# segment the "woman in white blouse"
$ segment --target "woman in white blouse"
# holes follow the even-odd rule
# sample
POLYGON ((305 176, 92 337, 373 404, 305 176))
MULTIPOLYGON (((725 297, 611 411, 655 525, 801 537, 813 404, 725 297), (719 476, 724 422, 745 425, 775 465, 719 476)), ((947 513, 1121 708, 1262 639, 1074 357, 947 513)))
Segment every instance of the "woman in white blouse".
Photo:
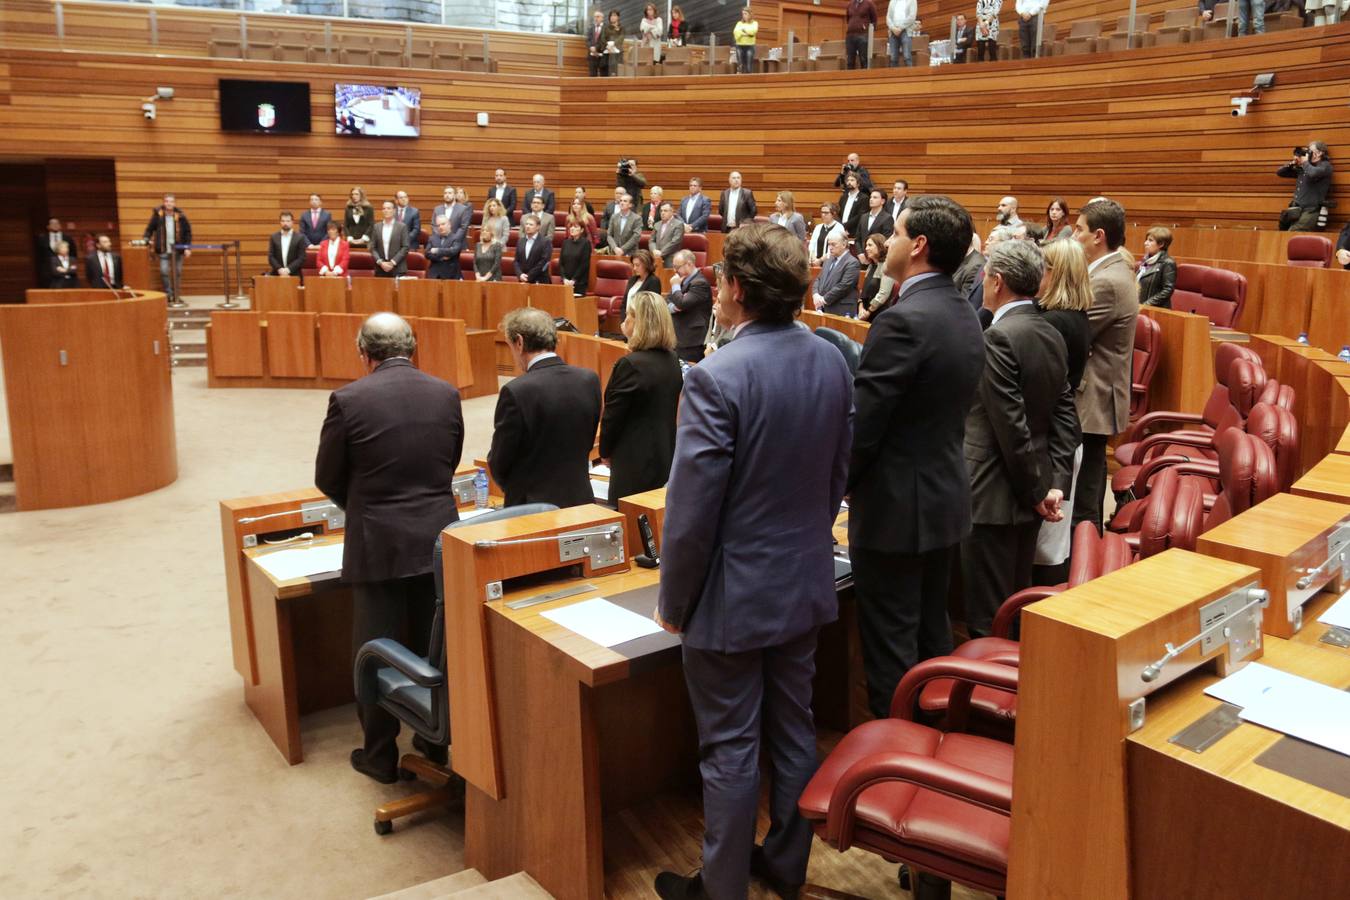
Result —
POLYGON ((806 241, 806 228, 803 216, 795 211, 795 203, 793 194, 788 191, 780 191, 777 196, 775 202, 775 213, 769 217, 772 224, 779 225, 791 231, 801 240, 806 241))
POLYGON ((327 238, 318 245, 317 260, 319 267, 319 276, 343 276, 347 274, 349 262, 349 243, 343 239, 343 224, 336 221, 330 221, 327 227, 327 238))
POLYGON ((837 220, 839 209, 838 205, 828 201, 820 206, 821 221, 816 224, 807 245, 808 254, 812 266, 819 266, 823 264, 825 257, 828 253, 828 242, 831 236, 835 234, 846 236, 844 228, 837 220))
POLYGON ((660 47, 661 39, 664 33, 664 24, 657 12, 656 6, 649 2, 644 8, 644 16, 639 26, 640 36, 639 40, 640 46, 653 48, 653 61, 660 62, 660 47))

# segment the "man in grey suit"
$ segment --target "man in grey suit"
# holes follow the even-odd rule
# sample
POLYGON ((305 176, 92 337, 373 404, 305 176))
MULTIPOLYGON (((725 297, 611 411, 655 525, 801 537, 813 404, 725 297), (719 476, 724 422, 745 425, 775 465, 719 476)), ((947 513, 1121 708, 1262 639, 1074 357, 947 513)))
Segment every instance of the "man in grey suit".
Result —
POLYGON ((432 221, 437 223, 441 216, 445 216, 449 223, 449 243, 442 247, 443 259, 448 258, 454 261, 454 265, 449 267, 444 277, 453 280, 462 279, 458 256, 467 248, 467 233, 472 219, 472 208, 470 204, 456 202, 457 192, 453 186, 446 186, 443 195, 443 203, 436 206, 432 221))
POLYGON ((1083 455, 1074 494, 1073 525, 1090 520, 1101 530, 1103 503, 1107 480, 1106 450, 1109 439, 1128 425, 1135 329, 1139 305, 1133 269, 1118 252, 1125 239, 1125 212, 1120 204, 1106 198, 1096 198, 1082 208, 1075 224, 1074 237, 1084 248, 1089 264, 1089 274, 1094 300, 1087 312, 1091 339, 1090 352, 1078 390, 1077 408, 1082 430, 1083 455))
POLYGON ((607 232, 607 244, 609 253, 617 255, 630 256, 638 249, 641 232, 640 218, 632 211, 633 198, 626 194, 619 199, 617 208, 610 220, 607 232))
POLYGON ((396 220, 394 203, 386 200, 382 206, 382 221, 374 227, 370 244, 370 249, 375 261, 374 276, 397 278, 406 274, 408 246, 407 231, 403 224, 396 220))
POLYGON ((421 228, 420 209, 409 205, 409 195, 404 191, 400 190, 395 193, 396 211, 396 218, 407 230, 409 249, 414 250, 418 249, 421 237, 421 228))
POLYGON ((973 529, 962 543, 961 556, 967 629, 972 637, 989 636, 996 611, 1008 596, 1031 585, 1037 539, 1042 521, 1059 521, 1064 514, 1059 505, 1069 489, 1078 435, 1073 389, 1067 380, 1067 350, 1058 330, 1036 309, 1035 301, 1045 266, 1040 247, 1029 241, 1007 241, 992 249, 984 273, 984 307, 992 312, 992 323, 984 333, 985 365, 976 398, 965 422, 964 455, 970 473, 973 529))
POLYGON ((746 898, 752 871, 783 896, 794 896, 805 880, 812 833, 795 804, 817 765, 811 697, 818 628, 837 618, 831 527, 843 497, 850 441, 851 381, 841 354, 793 323, 810 274, 802 241, 780 227, 759 223, 743 227, 728 237, 718 289, 720 309, 733 339, 686 375, 666 504, 657 623, 684 636, 684 671, 699 734, 705 827, 702 873, 687 877, 663 871, 654 882, 661 898, 746 898), (762 739, 773 769, 769 830, 762 848, 753 847, 760 779, 759 760, 762 739))
POLYGON ((668 201, 660 203, 659 218, 652 230, 649 241, 649 248, 659 264, 664 260, 669 260, 682 246, 685 229, 685 224, 674 212, 672 204, 668 201))
POLYGON ((840 233, 834 233, 827 239, 828 253, 813 288, 812 297, 815 309, 822 312, 841 316, 856 317, 858 301, 858 279, 860 267, 858 260, 847 252, 848 245, 846 236, 840 233))
POLYGON ((676 333, 676 352, 680 359, 696 364, 702 359, 712 306, 711 287, 696 265, 694 254, 687 250, 678 250, 671 259, 674 269, 668 303, 676 333))

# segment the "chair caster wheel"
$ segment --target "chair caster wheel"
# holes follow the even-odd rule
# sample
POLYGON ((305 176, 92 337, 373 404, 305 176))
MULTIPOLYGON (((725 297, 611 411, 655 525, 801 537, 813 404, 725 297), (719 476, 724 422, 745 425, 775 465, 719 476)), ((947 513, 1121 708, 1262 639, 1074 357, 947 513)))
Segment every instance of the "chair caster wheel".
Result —
POLYGON ((912 882, 911 874, 907 865, 902 864, 899 868, 897 876, 900 888, 906 891, 910 891, 912 882))
POLYGON ((392 833, 393 827, 393 822, 376 820, 374 823, 374 829, 377 834, 382 836, 392 833))

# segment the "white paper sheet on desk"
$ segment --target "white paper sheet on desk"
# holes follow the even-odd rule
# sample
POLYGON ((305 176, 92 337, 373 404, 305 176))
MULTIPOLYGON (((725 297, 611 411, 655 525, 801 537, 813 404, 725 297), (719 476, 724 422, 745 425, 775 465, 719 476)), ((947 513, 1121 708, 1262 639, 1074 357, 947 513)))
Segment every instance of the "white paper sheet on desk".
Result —
POLYGON ((596 476, 605 477, 607 478, 611 476, 611 470, 608 465, 598 464, 593 466, 590 470, 591 475, 596 476))
POLYGON ((1244 708, 1261 702, 1268 695, 1278 690, 1296 689, 1308 680, 1254 661, 1246 665, 1233 674, 1206 688, 1205 693, 1222 701, 1244 708))
POLYGON ((1269 691, 1258 702, 1242 709, 1240 715, 1242 719, 1318 745, 1345 755, 1350 755, 1350 693, 1307 679, 1297 678, 1298 685, 1282 685, 1269 691))
POLYGON ((595 598, 555 610, 542 612, 541 615, 591 641, 606 647, 611 647, 624 642, 656 633, 661 630, 652 619, 640 615, 617 605, 603 598, 595 598))
POLYGON ((608 500, 609 483, 604 481, 598 481, 591 478, 590 482, 594 496, 597 500, 606 501, 608 500))
POLYGON ((1329 626, 1350 629, 1350 591, 1347 591, 1330 607, 1316 621, 1329 626))
POLYGON ((277 580, 281 581, 338 571, 342 569, 343 544, 339 543, 323 544, 307 548, 280 550, 256 556, 255 562, 277 580))
POLYGON ((486 508, 475 508, 463 509, 458 511, 458 521, 464 521, 469 520, 481 515, 494 511, 490 506, 486 508))

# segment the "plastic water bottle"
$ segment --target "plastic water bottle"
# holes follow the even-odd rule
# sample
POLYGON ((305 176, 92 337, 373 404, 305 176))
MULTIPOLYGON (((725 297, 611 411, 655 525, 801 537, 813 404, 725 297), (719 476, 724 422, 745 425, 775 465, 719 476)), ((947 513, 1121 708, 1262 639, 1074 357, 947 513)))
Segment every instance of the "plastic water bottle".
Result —
POLYGON ((1350 346, 1343 346, 1337 355, 1337 357, 1340 361, 1350 363, 1350 346))
POLYGON ((474 479, 475 495, 475 508, 480 510, 489 508, 488 494, 489 490, 489 481, 485 468, 478 468, 474 479))
POLYGON ((1296 339, 1298 344, 1305 345, 1309 345, 1308 333, 1304 332, 1300 332, 1296 339))

